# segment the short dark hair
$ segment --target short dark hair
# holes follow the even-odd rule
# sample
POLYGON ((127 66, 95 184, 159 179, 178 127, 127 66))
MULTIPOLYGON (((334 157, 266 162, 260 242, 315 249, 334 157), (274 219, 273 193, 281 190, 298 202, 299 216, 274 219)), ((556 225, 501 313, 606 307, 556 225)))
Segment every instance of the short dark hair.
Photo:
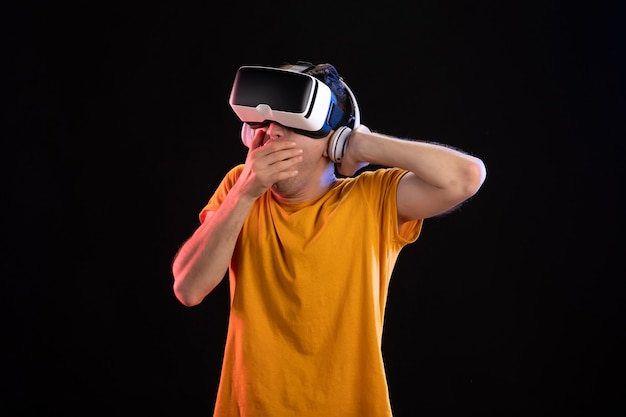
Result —
MULTIPOLYGON (((336 97, 339 106, 347 115, 354 115, 354 110, 352 104, 345 86, 335 66, 328 63, 323 63, 314 65, 304 72, 318 79, 328 86, 336 97)), ((282 68, 288 68, 296 64, 285 63, 279 67, 282 68)))
POLYGON ((308 71, 309 74, 325 83, 331 90, 335 96, 341 109, 348 114, 353 114, 353 110, 352 105, 344 84, 336 68, 332 64, 325 63, 317 65, 308 71))

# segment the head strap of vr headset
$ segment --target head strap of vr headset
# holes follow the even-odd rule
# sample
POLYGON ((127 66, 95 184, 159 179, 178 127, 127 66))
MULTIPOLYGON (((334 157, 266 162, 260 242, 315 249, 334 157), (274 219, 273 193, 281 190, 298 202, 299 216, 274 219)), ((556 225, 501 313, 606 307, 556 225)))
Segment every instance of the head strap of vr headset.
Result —
MULTIPOLYGON (((330 111, 330 115, 328 121, 329 126, 333 129, 337 129, 339 127, 343 125, 347 125, 353 123, 354 117, 348 113, 344 112, 339 106, 335 95, 333 91, 333 96, 335 96, 335 101, 332 105, 332 109, 330 111)), ((304 61, 297 61, 296 63, 287 68, 288 70, 303 73, 315 67, 316 65, 310 62, 304 61)), ((294 130, 299 131, 299 128, 294 130)), ((347 87, 344 82, 344 86, 347 87)))
POLYGON ((303 73, 315 67, 315 65, 309 62, 303 61, 297 61, 297 63, 292 65, 286 69, 293 71, 303 73))

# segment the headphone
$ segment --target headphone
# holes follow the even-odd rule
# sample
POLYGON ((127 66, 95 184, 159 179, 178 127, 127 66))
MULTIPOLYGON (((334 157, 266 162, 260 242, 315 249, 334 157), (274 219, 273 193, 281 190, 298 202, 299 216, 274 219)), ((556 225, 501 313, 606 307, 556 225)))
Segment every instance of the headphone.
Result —
MULTIPOLYGON (((337 128, 330 138, 328 145, 328 154, 331 160, 336 163, 340 163, 345 153, 352 131, 357 129, 360 125, 360 112, 356 98, 352 91, 341 77, 339 78, 348 94, 349 99, 353 112, 351 120, 348 124, 353 126, 341 126, 337 128)), ((249 147, 256 130, 244 122, 241 131, 241 137, 245 146, 249 147)), ((311 63, 300 61, 288 69, 300 72, 304 72, 313 67, 311 63)))
POLYGON ((357 129, 360 125, 360 111, 355 97, 352 91, 344 81, 344 80, 340 78, 349 96, 353 111, 352 120, 352 128, 348 126, 342 126, 338 127, 329 140, 328 149, 328 154, 331 160, 336 163, 340 163, 346 150, 352 131, 357 129))

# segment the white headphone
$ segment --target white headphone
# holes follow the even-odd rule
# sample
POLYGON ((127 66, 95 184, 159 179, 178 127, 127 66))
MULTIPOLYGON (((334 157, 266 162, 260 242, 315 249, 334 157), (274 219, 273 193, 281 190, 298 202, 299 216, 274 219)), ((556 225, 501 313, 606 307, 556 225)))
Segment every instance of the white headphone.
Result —
POLYGON ((329 140, 328 149, 328 154, 331 160, 336 163, 340 163, 344 155, 348 145, 349 139, 353 130, 356 130, 360 125, 360 111, 355 97, 352 91, 345 82, 341 79, 342 82, 349 95, 353 110, 353 127, 343 126, 338 127, 329 140))

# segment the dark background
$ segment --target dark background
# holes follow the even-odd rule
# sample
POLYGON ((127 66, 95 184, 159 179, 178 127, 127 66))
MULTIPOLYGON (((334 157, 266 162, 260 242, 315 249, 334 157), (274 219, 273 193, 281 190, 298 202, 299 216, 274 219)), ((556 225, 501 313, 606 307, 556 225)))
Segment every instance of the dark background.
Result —
MULTIPOLYGON (((8 416, 41 414, 62 416, 162 414, 210 416, 218 380, 228 312, 228 290, 226 280, 196 308, 186 308, 173 297, 170 264, 176 250, 198 225, 198 214, 225 172, 245 157, 239 123, 226 102, 237 67, 246 64, 273 65, 296 60, 333 63, 357 96, 364 125, 387 134, 446 143, 483 158, 489 171, 482 191, 456 213, 427 221, 420 239, 402 252, 390 288, 383 347, 395 416, 623 416, 626 412, 625 343, 624 227, 618 208, 624 206, 625 116, 624 6, 617 2, 515 1, 444 2, 431 0, 415 2, 182 2, 137 4, 124 2, 35 2, 3 3, 3 127, 2 306, 3 328, 0 412, 8 416)), ((338 256, 349 256, 349 247, 337 247, 338 256)))

